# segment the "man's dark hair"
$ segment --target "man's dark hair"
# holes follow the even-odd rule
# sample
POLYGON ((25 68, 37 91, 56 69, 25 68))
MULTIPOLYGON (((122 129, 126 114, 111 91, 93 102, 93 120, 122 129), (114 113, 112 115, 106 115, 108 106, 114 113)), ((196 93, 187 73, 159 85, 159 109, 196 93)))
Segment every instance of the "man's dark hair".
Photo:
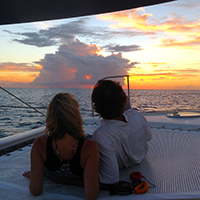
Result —
POLYGON ((127 101, 127 96, 126 94, 119 83, 120 82, 117 82, 109 80, 99 80, 94 89, 92 93, 92 101, 94 104, 94 108, 97 113, 99 113, 102 118, 107 119, 114 119, 120 117, 120 115, 124 112, 127 101))

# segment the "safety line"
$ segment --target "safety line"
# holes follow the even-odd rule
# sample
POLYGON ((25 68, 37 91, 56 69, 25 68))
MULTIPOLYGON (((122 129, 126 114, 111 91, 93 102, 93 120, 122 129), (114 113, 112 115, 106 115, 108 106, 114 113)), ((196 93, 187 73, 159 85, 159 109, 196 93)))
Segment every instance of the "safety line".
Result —
POLYGON ((33 109, 37 112, 41 114, 45 117, 47 116, 41 112, 27 103, 25 102, 24 101, 13 94, 9 92, 9 91, 4 88, 0 86, 0 89, 4 90, 6 92, 20 101, 28 106, 33 109))

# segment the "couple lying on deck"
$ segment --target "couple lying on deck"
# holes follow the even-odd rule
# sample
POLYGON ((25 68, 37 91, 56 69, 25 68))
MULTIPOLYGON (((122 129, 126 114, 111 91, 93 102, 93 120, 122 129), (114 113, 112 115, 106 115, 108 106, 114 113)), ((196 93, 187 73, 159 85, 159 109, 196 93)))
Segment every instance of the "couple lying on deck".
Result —
POLYGON ((148 150, 147 141, 151 140, 151 131, 144 116, 138 112, 132 109, 125 110, 127 102, 127 96, 118 82, 107 80, 99 80, 92 93, 92 99, 95 111, 102 117, 101 124, 94 132, 92 139, 86 139, 82 125, 82 118, 79 110, 79 106, 74 96, 68 93, 60 93, 54 96, 49 105, 47 111, 45 136, 40 137, 35 140, 31 152, 31 171, 25 172, 23 175, 31 179, 29 187, 32 194, 36 196, 42 192, 44 175, 46 175, 54 181, 58 183, 69 184, 84 186, 86 199, 96 199, 100 188, 107 189, 112 185, 119 182, 119 169, 126 168, 134 164, 139 163, 145 158, 148 150))

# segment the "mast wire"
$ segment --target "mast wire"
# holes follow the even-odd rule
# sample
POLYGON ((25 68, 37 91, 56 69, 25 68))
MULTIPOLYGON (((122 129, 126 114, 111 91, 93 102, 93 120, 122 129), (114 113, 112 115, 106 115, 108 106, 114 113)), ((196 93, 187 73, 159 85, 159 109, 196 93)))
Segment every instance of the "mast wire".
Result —
POLYGON ((4 90, 6 92, 20 101, 25 104, 29 107, 35 110, 35 111, 39 113, 45 117, 47 116, 41 112, 27 103, 25 102, 24 101, 13 94, 9 92, 9 91, 4 88, 0 86, 0 89, 4 90))

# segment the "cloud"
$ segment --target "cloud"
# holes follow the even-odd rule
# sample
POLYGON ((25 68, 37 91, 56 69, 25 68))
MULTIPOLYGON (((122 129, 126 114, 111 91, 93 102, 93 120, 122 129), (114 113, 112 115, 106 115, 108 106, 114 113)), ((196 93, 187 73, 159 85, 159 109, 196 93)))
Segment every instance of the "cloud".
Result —
POLYGON ((161 65, 166 65, 168 63, 164 62, 149 62, 145 64, 152 65, 152 67, 157 67, 161 65))
POLYGON ((169 70, 171 69, 165 70, 167 69, 163 70, 155 70, 155 72, 161 72, 166 71, 164 72, 169 71, 173 71, 173 73, 200 73, 200 70, 198 69, 193 69, 189 68, 187 69, 173 69, 169 70))
POLYGON ((25 88, 30 86, 26 83, 21 82, 9 81, 4 81, 6 80, 2 81, 0 79, 0 86, 5 87, 3 88, 10 87, 15 88, 16 86, 16 88, 18 87, 25 88))
MULTIPOLYGON (((183 17, 178 15, 174 13, 171 13, 167 16, 160 19, 155 19, 151 13, 145 13, 145 9, 141 8, 137 8, 139 9, 134 9, 126 11, 119 12, 101 15, 97 16, 98 20, 108 21, 110 22, 110 26, 112 29, 129 30, 133 31, 136 36, 139 31, 141 36, 148 35, 154 35, 154 40, 156 35, 159 39, 163 37, 165 39, 161 39, 160 47, 179 47, 179 48, 184 46, 193 47, 199 48, 200 40, 199 34, 200 30, 200 22, 198 18, 195 20, 188 20, 183 17)), ((187 7, 191 7, 195 8, 193 4, 187 7)), ((198 2, 198 6, 200 5, 198 2)))
POLYGON ((6 32, 15 36, 15 39, 12 40, 23 44, 36 46, 39 47, 44 47, 58 45, 58 46, 63 43, 74 40, 76 34, 77 35, 86 35, 90 33, 85 27, 86 17, 85 19, 81 19, 77 20, 64 24, 59 25, 57 26, 51 27, 44 29, 42 29, 36 32, 27 32, 21 33, 17 32, 12 32, 7 30, 3 30, 6 32))
POLYGON ((194 38, 189 40, 179 41, 176 39, 162 39, 162 42, 160 46, 165 47, 177 47, 186 49, 184 48, 189 47, 190 47, 190 49, 192 48, 199 49, 200 41, 200 37, 194 37, 194 38))
POLYGON ((107 45, 103 47, 108 51, 115 52, 128 52, 139 51, 143 49, 138 45, 107 45))
MULTIPOLYGON (((97 15, 96 19, 110 22, 110 27, 94 26, 89 26, 90 16, 72 20, 67 23, 55 26, 51 25, 44 27, 41 22, 43 29, 36 32, 15 33, 10 31, 4 30, 6 32, 15 36, 14 41, 23 44, 36 46, 38 47, 57 46, 68 43, 76 38, 84 37, 86 42, 96 44, 101 41, 102 48, 105 47, 107 51, 122 52, 126 52, 138 50, 142 48, 133 44, 129 46, 122 46, 114 44, 109 46, 105 43, 111 39, 127 37, 142 36, 147 35, 156 37, 161 38, 160 43, 156 46, 165 47, 175 47, 179 48, 186 47, 199 48, 200 40, 199 34, 200 30, 200 23, 199 19, 193 20, 188 20, 174 13, 171 13, 167 16, 159 19, 155 19, 152 13, 146 13, 145 8, 140 8, 131 10, 99 15, 97 15)), ((198 1, 194 3, 184 3, 178 6, 184 7, 186 6, 189 8, 200 5, 198 1)), ((173 6, 177 6, 177 4, 173 4, 173 6)))
POLYGON ((89 45, 79 41, 77 38, 76 40, 72 41, 67 44, 63 44, 59 47, 58 51, 54 54, 46 54, 44 59, 38 62, 42 67, 40 74, 31 84, 33 86, 54 87, 73 88, 80 87, 84 88, 87 87, 91 88, 98 80, 106 76, 115 75, 127 74, 128 70, 134 67, 134 63, 131 63, 130 60, 123 58, 121 54, 113 54, 105 57, 99 54, 101 48, 95 45, 89 45))
POLYGON ((189 10, 194 9, 195 9, 199 7, 200 7, 200 4, 198 0, 196 2, 194 1, 185 2, 174 4, 172 5, 175 7, 181 8, 181 7, 185 9, 191 9, 189 10))
POLYGON ((54 26, 54 20, 50 21, 43 21, 33 22, 33 23, 37 29, 45 29, 45 30, 49 28, 54 26))
POLYGON ((178 15, 174 13, 171 13, 167 16, 163 18, 159 19, 156 20, 151 13, 145 13, 145 9, 141 8, 137 8, 139 9, 135 9, 113 13, 102 15, 97 16, 97 19, 110 22, 110 27, 113 28, 128 29, 141 31, 145 33, 146 32, 154 33, 154 34, 163 32, 164 34, 171 32, 177 33, 177 32, 181 33, 184 32, 191 33, 191 31, 195 31, 198 32, 200 27, 200 24, 198 20, 196 21, 187 20, 181 16, 178 15))
POLYGON ((30 45, 31 45, 39 47, 53 46, 57 44, 57 43, 54 39, 50 39, 47 37, 45 37, 37 33, 21 33, 20 35, 25 37, 25 39, 16 39, 12 40, 14 41, 25 44, 30 45))
MULTIPOLYGON (((98 14, 97 19, 111 22, 111 28, 119 28, 134 29, 139 30, 146 31, 150 30, 147 28, 151 25, 148 24, 148 19, 154 15, 145 13, 141 14, 141 12, 145 12, 146 11, 142 8, 137 8, 139 9, 133 9, 131 10, 118 12, 101 15, 99 15, 98 14)), ((151 28, 150 32, 156 30, 151 28)))
POLYGON ((64 24, 59 25, 51 27, 46 27, 45 29, 41 29, 37 31, 31 32, 22 32, 24 33, 16 32, 12 32, 7 30, 3 30, 6 32, 11 35, 15 35, 13 41, 17 42, 22 44, 35 46, 40 47, 54 46, 58 46, 62 44, 65 44, 78 38, 84 37, 88 44, 89 43, 96 43, 100 42, 102 44, 111 39, 120 38, 118 37, 123 38, 145 35, 151 34, 152 35, 154 33, 146 33, 138 31, 128 30, 112 30, 108 27, 93 26, 93 27, 88 26, 89 17, 84 17, 86 18, 77 19, 64 24))
POLYGON ((0 75, 1 73, 0 81, 0 85, 4 87, 27 87, 31 86, 28 84, 33 81, 39 74, 40 71, 42 67, 41 66, 37 64, 23 63, 3 62, 5 63, 0 63, 0 75))
POLYGON ((7 71, 13 71, 11 72, 15 71, 16 73, 16 71, 29 72, 38 72, 41 68, 41 66, 28 63, 21 63, 7 62, 3 62, 5 63, 0 63, 0 71, 4 72, 7 71))
POLYGON ((187 69, 185 70, 168 70, 170 71, 164 70, 155 70, 154 72, 150 73, 134 73, 130 74, 131 76, 140 77, 144 77, 151 78, 153 80, 168 79, 173 80, 171 79, 181 80, 189 78, 196 78, 200 77, 200 70, 192 69, 191 70, 187 69))
POLYGON ((192 84, 188 85, 183 85, 185 86, 181 85, 178 85, 173 87, 169 87, 169 88, 177 90, 187 90, 194 89, 194 85, 192 84))

